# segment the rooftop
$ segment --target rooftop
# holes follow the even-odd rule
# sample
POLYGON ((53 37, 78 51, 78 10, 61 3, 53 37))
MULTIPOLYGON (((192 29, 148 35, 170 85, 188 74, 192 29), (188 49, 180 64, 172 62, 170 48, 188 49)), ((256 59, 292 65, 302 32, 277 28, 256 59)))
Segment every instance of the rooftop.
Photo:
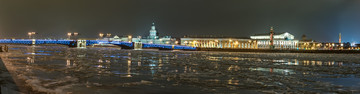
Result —
MULTIPOLYGON (((269 33, 264 33, 262 34, 255 34, 251 36, 266 36, 271 34, 269 33)), ((279 35, 287 33, 288 32, 284 32, 280 33, 274 33, 274 35, 279 35)))
POLYGON ((186 35, 182 38, 230 38, 245 39, 251 39, 248 37, 234 37, 230 36, 218 35, 186 35))

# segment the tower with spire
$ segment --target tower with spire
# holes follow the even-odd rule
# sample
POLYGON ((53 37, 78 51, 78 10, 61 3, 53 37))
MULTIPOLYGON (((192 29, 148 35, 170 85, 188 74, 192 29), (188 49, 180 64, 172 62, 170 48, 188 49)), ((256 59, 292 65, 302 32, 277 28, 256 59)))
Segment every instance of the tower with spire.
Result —
POLYGON ((339 42, 341 45, 341 33, 339 33, 339 42))
POLYGON ((157 33, 155 26, 155 23, 153 21, 151 28, 149 32, 150 32, 149 38, 152 39, 157 39, 158 38, 157 33))

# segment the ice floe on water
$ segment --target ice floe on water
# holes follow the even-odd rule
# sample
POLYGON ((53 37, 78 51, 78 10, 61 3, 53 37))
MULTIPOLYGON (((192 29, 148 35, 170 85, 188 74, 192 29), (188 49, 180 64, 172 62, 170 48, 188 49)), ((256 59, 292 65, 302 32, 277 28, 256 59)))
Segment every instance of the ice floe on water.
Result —
POLYGON ((258 53, 236 52, 212 52, 190 51, 169 51, 147 50, 123 50, 116 48, 90 48, 82 49, 52 46, 32 46, 10 45, 10 52, 0 54, 4 64, 11 74, 19 88, 24 89, 19 92, 30 93, 101 93, 124 93, 130 94, 157 93, 193 93, 197 94, 202 93, 206 94, 211 93, 360 93, 360 58, 359 54, 321 54, 299 53, 258 53))

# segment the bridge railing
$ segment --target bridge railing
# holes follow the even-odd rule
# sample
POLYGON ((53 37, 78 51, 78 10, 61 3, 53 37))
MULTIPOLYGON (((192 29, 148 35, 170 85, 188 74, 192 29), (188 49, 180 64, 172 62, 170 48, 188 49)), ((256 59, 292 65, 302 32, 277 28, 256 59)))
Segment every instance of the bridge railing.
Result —
POLYGON ((49 40, 39 39, 35 40, 31 39, 0 39, 0 43, 4 43, 15 44, 33 44, 33 42, 35 42, 34 44, 57 44, 70 45, 71 41, 72 42, 76 40, 49 40))
POLYGON ((72 41, 73 42, 76 40, 45 40, 39 39, 35 41, 35 44, 57 44, 70 45, 72 41))
POLYGON ((86 40, 86 45, 89 45, 98 44, 104 41, 98 40, 86 40))
POLYGON ((118 41, 113 41, 111 42, 110 43, 110 44, 119 45, 124 45, 129 47, 133 47, 134 46, 132 42, 128 42, 118 41))
POLYGON ((2 39, 1 38, 0 43, 4 43, 15 44, 32 44, 33 40, 29 39, 2 39))
POLYGON ((153 44, 143 43, 143 48, 160 48, 169 49, 184 50, 196 50, 196 47, 185 46, 177 45, 173 45, 159 44, 153 44))
MULTIPOLYGON (((34 40, 35 42, 35 44, 57 44, 70 45, 72 41, 73 42, 77 41, 75 40, 56 40, 40 39, 35 39, 37 40, 29 39, 0 39, 0 43, 4 43, 17 44, 33 44, 34 40)), ((90 45, 96 44, 103 43, 107 42, 108 44, 108 41, 94 40, 86 40, 87 43, 85 44, 90 45)))
MULTIPOLYGON (((17 44, 54 44, 71 45, 75 45, 74 42, 78 41, 76 40, 56 40, 38 39, 37 40, 31 39, 0 39, 0 43, 17 44)), ((196 47, 185 46, 177 45, 172 45, 160 44, 156 44, 142 43, 142 48, 159 48, 168 49, 185 50, 196 50, 196 47)), ((110 41, 96 40, 86 40, 86 45, 100 44, 104 43, 105 44, 110 44, 126 46, 132 48, 134 47, 134 43, 132 42, 114 41, 108 42, 110 41)))

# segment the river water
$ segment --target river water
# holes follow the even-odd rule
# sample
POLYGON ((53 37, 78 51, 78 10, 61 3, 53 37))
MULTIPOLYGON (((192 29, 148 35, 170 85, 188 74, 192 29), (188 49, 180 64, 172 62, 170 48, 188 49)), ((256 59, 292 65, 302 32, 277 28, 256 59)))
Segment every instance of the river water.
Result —
POLYGON ((10 45, 9 52, 5 52, 0 53, 2 61, 14 80, 19 92, 30 93, 70 93, 74 94, 113 93, 129 94, 160 93, 180 94, 187 93, 193 94, 226 93, 360 93, 360 54, 321 54, 299 53, 258 53, 236 52, 210 52, 188 51, 170 51, 148 50, 122 50, 118 48, 70 48, 63 46, 32 46, 10 45))

